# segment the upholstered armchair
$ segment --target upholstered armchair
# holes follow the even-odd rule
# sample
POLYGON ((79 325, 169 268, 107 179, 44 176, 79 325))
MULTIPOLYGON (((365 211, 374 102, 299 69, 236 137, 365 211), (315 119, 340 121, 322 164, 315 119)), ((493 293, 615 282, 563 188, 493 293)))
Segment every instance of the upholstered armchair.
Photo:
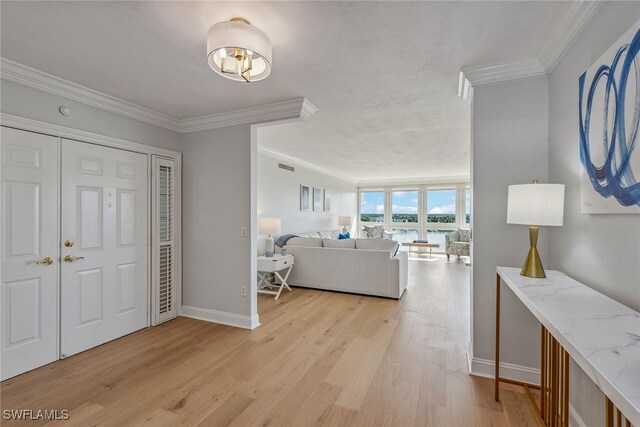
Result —
POLYGON ((446 235, 445 236, 445 252, 449 261, 450 255, 465 256, 470 256, 470 243, 471 231, 468 229, 459 229, 454 232, 446 235))

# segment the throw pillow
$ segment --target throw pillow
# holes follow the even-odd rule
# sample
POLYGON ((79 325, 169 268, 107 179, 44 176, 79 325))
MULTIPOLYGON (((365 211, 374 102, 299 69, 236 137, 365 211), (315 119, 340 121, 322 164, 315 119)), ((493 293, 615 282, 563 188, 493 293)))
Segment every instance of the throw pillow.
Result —
POLYGON ((341 232, 338 236, 338 239, 341 240, 346 239, 350 239, 350 233, 348 232, 345 234, 341 234, 341 232))
POLYGON ((364 232, 367 238, 383 238, 384 232, 384 226, 363 226, 364 232))

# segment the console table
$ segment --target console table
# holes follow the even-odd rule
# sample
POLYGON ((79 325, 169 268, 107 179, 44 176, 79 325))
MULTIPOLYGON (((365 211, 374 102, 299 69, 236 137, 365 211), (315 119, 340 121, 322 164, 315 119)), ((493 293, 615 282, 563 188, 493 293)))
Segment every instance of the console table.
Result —
POLYGON ((605 418, 607 427, 640 426, 640 314, 558 271, 546 271, 547 279, 538 279, 521 276, 519 268, 496 267, 496 329, 495 370, 495 399, 499 401, 499 381, 522 384, 542 426, 568 426, 569 412, 569 357, 573 359, 600 389, 605 395, 605 418), (523 383, 500 377, 499 370, 500 340, 500 293, 502 280, 541 323, 541 381, 540 386, 523 383), (541 388, 539 408, 530 391, 530 387, 541 388))

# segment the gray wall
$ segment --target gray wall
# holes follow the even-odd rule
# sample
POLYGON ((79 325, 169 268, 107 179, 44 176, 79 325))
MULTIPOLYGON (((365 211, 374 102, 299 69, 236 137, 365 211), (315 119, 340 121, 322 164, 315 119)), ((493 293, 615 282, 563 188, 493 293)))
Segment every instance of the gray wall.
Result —
POLYGON ((549 174, 552 181, 566 185, 564 226, 551 232, 551 260, 553 267, 640 312, 640 215, 580 215, 580 202, 579 185, 580 167, 578 137, 578 77, 640 18, 640 2, 615 2, 605 4, 553 72, 549 79, 549 174))
MULTIPOLYGON (((473 246, 472 285, 473 326, 472 334, 473 358, 494 360, 495 292, 495 266, 522 266, 529 248, 528 227, 506 224, 507 185, 527 183, 534 179, 547 183, 547 158, 548 154, 547 133, 547 77, 542 77, 482 87, 475 89, 472 110, 473 159, 472 164, 473 210, 473 246)), ((534 367, 539 366, 539 325, 533 316, 511 292, 502 292, 502 340, 510 344, 502 347, 501 362, 534 367)), ((546 265, 548 252, 546 230, 541 229, 538 246, 542 260, 546 265)))
MULTIPOLYGON (((580 215, 579 179, 580 169, 578 138, 578 77, 635 23, 640 17, 640 2, 606 2, 551 74, 549 80, 549 179, 553 182, 566 184, 564 227, 553 228, 550 234, 550 262, 552 267, 559 270, 618 301, 636 310, 640 310, 640 215, 580 215)), ((602 393, 577 366, 573 366, 571 372, 570 390, 571 402, 587 425, 604 425, 602 393)))
POLYGON ((180 137, 178 133, 79 103, 34 89, 29 88, 0 79, 0 110, 4 113, 76 129, 125 140, 177 151, 181 151, 180 137), (72 109, 71 116, 64 117, 58 110, 61 105, 66 105, 72 109))
MULTIPOLYGON (((357 214, 357 184, 314 170, 293 164, 288 161, 269 154, 258 152, 258 189, 257 208, 258 218, 265 217, 281 218, 282 224, 282 234, 341 229, 338 223, 338 215, 352 216, 354 225, 357 214), (331 198, 331 212, 300 211, 300 203, 299 188, 301 184, 323 188, 330 192, 331 198), (279 162, 295 166, 295 172, 283 170, 278 167, 279 162)), ((259 236, 258 243, 258 253, 262 254, 264 250, 264 236, 259 236)))
POLYGON ((249 124, 186 134, 182 136, 183 154, 183 305, 247 316, 256 314, 256 268, 255 264, 256 242, 256 162, 257 150, 255 133, 249 124), (241 227, 247 227, 247 237, 241 237, 241 227), (241 296, 241 286, 246 286, 247 296, 241 296))

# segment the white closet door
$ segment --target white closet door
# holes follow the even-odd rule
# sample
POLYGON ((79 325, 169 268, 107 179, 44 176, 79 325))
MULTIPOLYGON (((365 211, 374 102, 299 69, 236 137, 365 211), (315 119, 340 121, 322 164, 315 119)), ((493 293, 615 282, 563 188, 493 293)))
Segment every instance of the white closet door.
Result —
POLYGON ((0 131, 0 142, 2 162, 2 212, 1 313, 1 380, 6 379, 58 359, 58 341, 57 328, 59 256, 58 251, 58 184, 59 140, 54 137, 2 127, 0 131))
POLYGON ((154 249, 153 263, 154 279, 154 325, 176 317, 179 292, 177 248, 176 244, 177 224, 176 180, 176 162, 172 160, 154 157, 153 161, 154 179, 154 195, 155 215, 153 223, 154 249))
POLYGON ((61 269, 61 351, 63 358, 148 326, 148 231, 147 156, 126 151, 67 140, 62 140, 62 154, 61 239, 63 243, 61 269))

